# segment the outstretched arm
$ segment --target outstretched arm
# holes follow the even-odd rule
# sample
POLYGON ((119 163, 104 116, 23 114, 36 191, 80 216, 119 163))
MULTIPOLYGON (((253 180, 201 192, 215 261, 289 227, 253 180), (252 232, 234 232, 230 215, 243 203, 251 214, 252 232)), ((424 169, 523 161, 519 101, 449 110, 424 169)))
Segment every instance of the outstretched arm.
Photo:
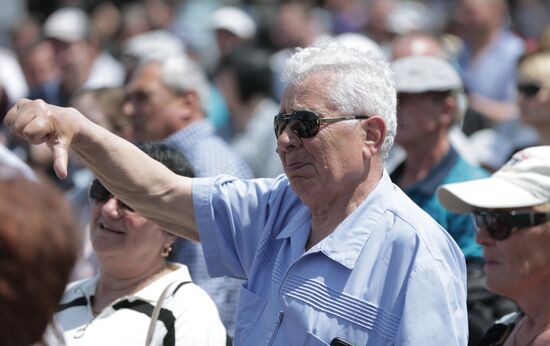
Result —
POLYGON ((198 240, 192 200, 191 179, 177 175, 160 163, 151 158, 129 142, 113 134, 90 121, 74 108, 64 108, 50 105, 40 100, 21 100, 6 114, 5 123, 13 133, 34 144, 46 143, 52 151, 54 158, 54 168, 58 176, 63 179, 67 177, 68 148, 71 148, 85 163, 111 192, 142 215, 167 230, 188 239, 198 240))

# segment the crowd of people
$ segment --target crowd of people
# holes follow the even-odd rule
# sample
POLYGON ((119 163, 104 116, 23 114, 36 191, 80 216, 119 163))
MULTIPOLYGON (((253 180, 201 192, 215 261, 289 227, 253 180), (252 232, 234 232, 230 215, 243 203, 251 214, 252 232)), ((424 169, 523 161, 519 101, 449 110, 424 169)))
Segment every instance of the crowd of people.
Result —
POLYGON ((63 345, 112 344, 181 345, 550 345, 550 314, 545 297, 550 284, 550 261, 544 241, 550 235, 550 6, 544 1, 468 0, 379 0, 246 2, 229 5, 215 1, 144 0, 112 2, 60 1, 51 13, 26 13, 5 32, 6 46, 0 49, 0 214, 0 261, 0 314, 8 345, 63 345))

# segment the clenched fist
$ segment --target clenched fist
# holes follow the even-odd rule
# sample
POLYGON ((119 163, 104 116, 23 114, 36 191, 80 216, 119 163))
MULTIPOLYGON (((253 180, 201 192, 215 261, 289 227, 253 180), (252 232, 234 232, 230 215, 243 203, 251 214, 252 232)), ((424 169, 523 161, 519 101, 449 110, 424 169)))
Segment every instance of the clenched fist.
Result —
POLYGON ((73 108, 64 108, 48 104, 41 100, 35 100, 21 99, 10 109, 6 115, 4 122, 14 135, 19 136, 33 144, 37 144, 46 143, 52 152, 54 159, 54 170, 59 178, 65 179, 67 175, 68 148, 85 124, 90 122, 79 112, 73 108))

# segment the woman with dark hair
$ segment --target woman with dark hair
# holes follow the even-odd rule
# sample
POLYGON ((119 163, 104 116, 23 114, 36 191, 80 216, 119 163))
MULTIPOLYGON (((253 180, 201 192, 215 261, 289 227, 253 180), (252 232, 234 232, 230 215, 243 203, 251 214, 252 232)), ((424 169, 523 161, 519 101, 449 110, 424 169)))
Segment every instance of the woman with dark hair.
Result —
MULTIPOLYGON (((117 199, 96 178, 90 186, 89 195, 92 205, 90 231, 91 242, 99 263, 99 274, 94 277, 72 283, 67 288, 55 318, 62 328, 67 345, 167 345, 226 345, 226 334, 215 305, 207 293, 193 283, 186 265, 166 262, 176 236, 167 232, 117 199)), ((178 175, 193 176, 189 162, 178 152, 162 144, 147 144, 139 146, 143 151, 178 175)))

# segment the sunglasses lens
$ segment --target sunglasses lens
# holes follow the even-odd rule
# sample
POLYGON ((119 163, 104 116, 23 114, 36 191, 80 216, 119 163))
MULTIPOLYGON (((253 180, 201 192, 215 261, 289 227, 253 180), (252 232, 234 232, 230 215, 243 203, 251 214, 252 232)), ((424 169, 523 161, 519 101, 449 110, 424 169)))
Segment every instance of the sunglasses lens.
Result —
POLYGON ((288 114, 280 114, 275 117, 274 122, 274 128, 277 139, 284 130, 287 124, 294 134, 301 138, 310 138, 315 136, 319 132, 320 122, 318 115, 309 111, 298 111, 288 114))
POLYGON ((274 129, 276 137, 277 138, 280 136, 286 126, 288 122, 288 116, 287 116, 283 114, 279 114, 274 117, 274 129))
POLYGON ((484 228, 494 240, 503 240, 509 237, 513 226, 508 218, 504 215, 498 214, 482 213, 475 213, 474 216, 474 220, 477 228, 484 228))
POLYGON ((103 203, 107 201, 111 196, 111 194, 96 178, 92 183, 92 184, 89 191, 89 195, 90 199, 96 203, 103 203))
MULTIPOLYGON (((90 187, 89 196, 90 200, 97 204, 106 203, 109 199, 113 197, 111 193, 96 179, 95 179, 90 187)), ((121 208, 133 212, 134 210, 119 200, 117 198, 117 202, 121 208)))
POLYGON ((318 115, 312 112, 306 111, 299 111, 294 113, 290 121, 290 127, 293 132, 297 135, 302 138, 310 138, 315 136, 319 131, 320 123, 318 115))
POLYGON ((518 86, 518 91, 522 94, 527 97, 532 97, 537 95, 541 88, 539 85, 531 83, 527 84, 522 84, 518 86))

